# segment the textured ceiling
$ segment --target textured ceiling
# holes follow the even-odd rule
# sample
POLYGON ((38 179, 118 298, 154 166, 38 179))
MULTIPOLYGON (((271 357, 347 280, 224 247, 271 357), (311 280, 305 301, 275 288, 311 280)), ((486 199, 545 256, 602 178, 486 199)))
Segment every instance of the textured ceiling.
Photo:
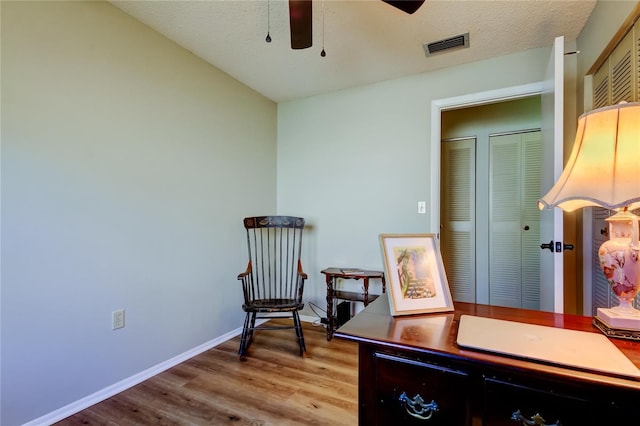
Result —
POLYGON ((144 1, 111 1, 115 6, 272 100, 280 102, 425 72, 552 44, 555 36, 564 35, 567 40, 576 39, 595 5, 596 0, 515 0, 505 1, 477 0, 427 0, 416 13, 409 15, 379 0, 313 0, 313 47, 302 50, 290 49, 288 3, 284 0, 242 0, 174 1, 148 0, 144 1), (421 44, 461 34, 470 33, 470 47, 426 57, 421 44), (271 44, 264 41, 270 26, 271 44), (326 57, 319 55, 324 44, 326 57))

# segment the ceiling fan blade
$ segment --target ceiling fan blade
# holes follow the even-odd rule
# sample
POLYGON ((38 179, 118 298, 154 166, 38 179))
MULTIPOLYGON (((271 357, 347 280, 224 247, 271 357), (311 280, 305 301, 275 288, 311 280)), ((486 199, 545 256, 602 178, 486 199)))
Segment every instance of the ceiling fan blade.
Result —
POLYGON ((416 11, 421 7, 425 0, 383 0, 384 2, 401 10, 409 14, 413 14, 416 11))
POLYGON ((291 37, 291 45, 292 49, 304 49, 312 46, 312 0, 289 0, 290 29, 291 37))

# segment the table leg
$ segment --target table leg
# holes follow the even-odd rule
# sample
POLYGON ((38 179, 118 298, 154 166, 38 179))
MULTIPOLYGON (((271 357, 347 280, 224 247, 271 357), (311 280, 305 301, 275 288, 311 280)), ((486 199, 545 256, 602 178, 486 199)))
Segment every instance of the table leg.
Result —
POLYGON ((368 306, 369 300, 369 295, 368 291, 369 285, 369 279, 368 277, 364 277, 363 279, 364 293, 364 305, 365 307, 368 306))
POLYGON ((333 336, 334 323, 333 312, 333 299, 334 297, 333 292, 334 278, 328 274, 326 276, 327 293, 326 297, 327 307, 326 313, 327 321, 326 327, 327 335, 327 341, 331 340, 333 336))

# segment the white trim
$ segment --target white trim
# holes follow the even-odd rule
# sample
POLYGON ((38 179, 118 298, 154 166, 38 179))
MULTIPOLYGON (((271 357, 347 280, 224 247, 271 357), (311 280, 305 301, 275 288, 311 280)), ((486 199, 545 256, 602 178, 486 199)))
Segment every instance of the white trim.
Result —
POLYGON ((321 320, 320 319, 320 318, 314 316, 304 315, 300 315, 300 317, 301 321, 311 323, 315 323, 321 320))
POLYGON ((95 404, 103 401, 144 381, 199 354, 219 345, 232 338, 238 335, 242 332, 242 328, 238 328, 221 336, 196 347, 127 378, 111 385, 83 398, 41 417, 24 424, 24 426, 32 426, 49 425, 64 419, 85 409, 95 404))
MULTIPOLYGON (((47 426, 62 420, 83 410, 107 399, 136 385, 158 374, 223 343, 241 334, 243 328, 237 328, 223 335, 202 344, 125 379, 104 388, 96 392, 38 418, 24 424, 23 426, 47 426)), ((313 323, 317 321, 316 317, 300 315, 300 320, 313 323)), ((259 320, 258 324, 266 322, 266 320, 259 320)))
POLYGON ((543 88, 543 82, 539 82, 522 85, 448 98, 433 100, 431 104, 431 140, 430 144, 431 198, 431 229, 429 232, 439 235, 440 225, 440 167, 441 119, 441 113, 443 111, 487 104, 528 97, 542 94, 543 88))

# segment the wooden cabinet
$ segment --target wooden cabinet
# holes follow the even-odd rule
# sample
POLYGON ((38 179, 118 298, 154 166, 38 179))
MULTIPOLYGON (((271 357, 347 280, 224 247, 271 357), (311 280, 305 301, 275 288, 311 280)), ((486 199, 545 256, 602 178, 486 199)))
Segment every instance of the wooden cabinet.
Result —
MULTIPOLYGON (((378 299, 336 332, 336 337, 359 342, 359 425, 366 425, 500 425, 526 425, 640 424, 640 411, 637 407, 640 396, 640 381, 634 378, 619 377, 515 358, 460 348, 455 342, 460 315, 465 314, 579 330, 598 332, 591 324, 592 318, 456 302, 456 312, 393 318, 389 314, 387 296, 378 299)), ((611 340, 635 365, 640 367, 640 342, 611 340)))

